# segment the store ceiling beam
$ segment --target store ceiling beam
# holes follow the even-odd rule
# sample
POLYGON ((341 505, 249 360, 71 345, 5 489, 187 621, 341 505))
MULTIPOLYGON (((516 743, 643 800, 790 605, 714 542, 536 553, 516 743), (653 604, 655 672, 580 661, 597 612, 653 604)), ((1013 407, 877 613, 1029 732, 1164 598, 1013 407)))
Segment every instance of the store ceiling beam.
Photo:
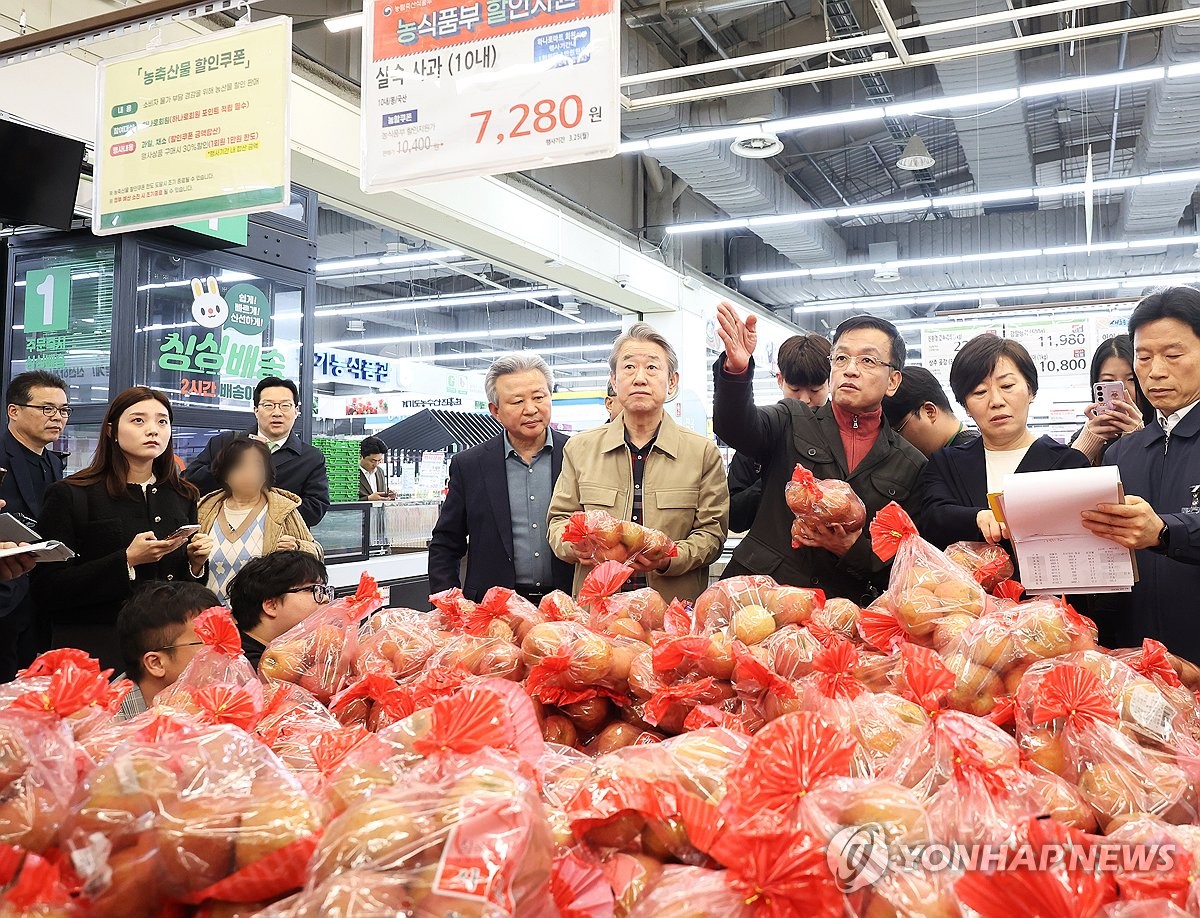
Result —
MULTIPOLYGON (((626 75, 619 80, 622 87, 641 85, 729 70, 735 67, 752 67, 815 57, 850 49, 891 44, 887 33, 873 31, 861 36, 821 42, 707 62, 677 68, 626 75)), ((1069 11, 1118 4, 1125 0, 1053 0, 1053 2, 929 24, 905 27, 897 30, 897 37, 902 41, 938 34, 972 31, 982 26, 1005 22, 1014 22, 1024 18, 1047 16, 1069 11)))
POLYGON ((239 9, 249 10, 258 0, 147 0, 139 4, 109 11, 98 15, 31 32, 0 42, 0 67, 87 45, 95 42, 124 37, 139 31, 161 28, 168 24, 239 9))
MULTIPOLYGON (((636 110, 711 99, 859 76, 874 72, 893 71, 950 61, 1016 51, 1064 42, 1074 42, 1117 35, 1126 30, 1141 31, 1200 21, 1200 6, 1188 9, 1061 29, 1029 36, 959 46, 935 52, 912 53, 907 64, 896 58, 872 61, 860 64, 829 66, 783 75, 657 95, 630 100, 627 107, 636 110)), ((864 44, 889 44, 886 35, 877 34, 846 40, 841 48, 860 47, 864 44)), ((645 76, 621 79, 623 84, 677 78, 690 68, 679 68, 673 71, 661 71, 650 80, 645 76)), ((720 69, 747 65, 748 57, 722 62, 720 69)), ((800 49, 788 49, 782 59, 794 59, 800 49)), ((826 47, 819 53, 840 49, 826 47)), ((838 42, 825 42, 825 47, 838 42)))

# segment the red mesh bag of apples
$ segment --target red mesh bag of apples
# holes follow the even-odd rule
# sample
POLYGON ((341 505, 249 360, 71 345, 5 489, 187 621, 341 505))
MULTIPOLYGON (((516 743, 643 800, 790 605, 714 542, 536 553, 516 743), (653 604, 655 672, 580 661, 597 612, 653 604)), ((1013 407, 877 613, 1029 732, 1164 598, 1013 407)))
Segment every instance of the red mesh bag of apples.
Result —
POLYGON ((987 600, 985 591, 966 571, 920 537, 915 524, 899 505, 893 502, 881 510, 872 521, 870 528, 873 551, 882 560, 892 562, 886 603, 911 639, 926 642, 931 640, 940 622, 955 615, 977 618, 984 612, 987 600))
POLYGON ((311 862, 308 884, 300 895, 266 913, 278 916, 369 914, 405 915, 432 918, 453 913, 495 916, 540 916, 553 907, 549 889, 554 853, 551 833, 534 781, 524 774, 519 760, 493 749, 482 749, 469 755, 439 751, 407 772, 402 783, 378 789, 352 801, 347 809, 327 826, 311 862), (369 903, 373 910, 359 911, 358 903, 369 903))
POLYGON ((369 673, 388 672, 400 680, 420 672, 428 659, 440 645, 432 614, 405 609, 384 609, 371 616, 360 631, 360 652, 354 664, 354 673, 361 678, 369 673))
POLYGON ((801 547, 806 528, 813 523, 829 526, 838 525, 848 533, 859 532, 866 522, 866 507, 848 483, 835 479, 819 480, 809 470, 798 463, 791 479, 785 486, 785 499, 789 508, 797 516, 792 528, 792 548, 801 547))
POLYGON ((161 714, 116 749, 86 776, 63 827, 64 846, 75 852, 91 851, 91 858, 74 857, 75 863, 94 861, 94 876, 85 878, 89 891, 94 890, 90 914, 100 916, 156 915, 166 902, 254 902, 273 898, 303 886, 306 866, 328 812, 257 738, 232 725, 200 726, 183 719, 161 714), (104 854, 94 850, 98 836, 104 836, 104 854))
MULTIPOLYGON (((1191 824, 1197 816, 1195 757, 1180 757, 1164 750, 1161 740, 1133 730, 1120 709, 1143 687, 1136 683, 1125 686, 1117 704, 1096 672, 1086 667, 1098 664, 1085 653, 1080 661, 1062 658, 1034 665, 1022 681, 1017 700, 1017 727, 1022 750, 1030 760, 1073 783, 1095 812, 1102 831, 1109 832, 1134 815, 1148 814, 1176 824, 1191 824)), ((1152 726, 1161 730, 1170 725, 1170 714, 1163 708, 1152 726)), ((1135 720, 1146 714, 1133 705, 1126 713, 1135 720)))
POLYGON ((607 511, 578 511, 569 518, 562 535, 563 540, 574 545, 578 554, 598 562, 609 561, 625 562, 639 558, 658 563, 678 555, 678 547, 665 533, 628 521, 616 520, 607 511))
POLYGON ((573 621, 544 622, 532 628, 526 635, 521 645, 521 652, 528 670, 525 684, 530 696, 544 703, 562 705, 602 696, 621 703, 627 703, 630 670, 635 654, 647 645, 629 638, 605 636, 573 621))
POLYGON ((591 570, 581 586, 579 599, 581 606, 589 612, 590 626, 607 634, 631 637, 646 642, 650 641, 652 632, 663 631, 667 617, 668 604, 658 592, 648 587, 622 593, 622 588, 634 572, 626 565, 607 560, 591 570))
POLYGON ((383 600, 375 581, 364 573, 354 596, 341 599, 319 608, 297 625, 271 642, 260 660, 259 671, 266 680, 292 682, 307 690, 324 703, 328 703, 349 681, 353 664, 359 653, 358 631, 361 620, 382 606, 383 600))
POLYGON ((729 639, 737 639, 748 645, 762 644, 776 631, 788 625, 807 625, 822 612, 827 602, 822 590, 779 585, 773 578, 762 575, 743 575, 720 581, 707 589, 697 600, 694 611, 696 620, 707 634, 723 630, 729 639))
POLYGON ((1015 573, 1011 557, 1001 546, 985 542, 960 541, 947 546, 945 553, 950 560, 967 570, 986 591, 991 592, 1001 583, 1012 578, 1015 573))
POLYGON ((0 843, 19 846, 25 850, 42 853, 54 845, 87 758, 75 741, 67 719, 106 695, 108 686, 103 674, 81 670, 71 662, 51 675, 47 689, 22 695, 6 710, 0 713, 0 843))

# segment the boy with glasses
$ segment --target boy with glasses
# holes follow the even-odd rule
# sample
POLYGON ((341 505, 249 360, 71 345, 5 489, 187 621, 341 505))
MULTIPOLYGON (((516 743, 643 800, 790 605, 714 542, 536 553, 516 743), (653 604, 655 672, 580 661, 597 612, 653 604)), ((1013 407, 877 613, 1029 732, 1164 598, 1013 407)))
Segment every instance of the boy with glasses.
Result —
POLYGON ((277 551, 248 562, 231 581, 228 589, 231 611, 241 634, 243 653, 257 669, 262 655, 273 640, 304 620, 320 606, 332 601, 334 592, 332 587, 328 586, 326 569, 323 563, 312 555, 298 551, 277 551))
POLYGON ((917 482, 925 457, 883 421, 882 402, 899 388, 906 354, 903 338, 892 323, 866 314, 845 319, 834 332, 830 359, 831 402, 815 411, 792 399, 756 409, 753 400, 753 354, 757 346, 756 317, 740 318, 731 304, 724 302, 718 306, 719 334, 726 348, 715 366, 714 430, 719 438, 763 465, 764 498, 750 530, 736 550, 724 576, 766 574, 785 584, 822 589, 828 597, 843 597, 861 605, 869 604, 887 585, 889 569, 872 551, 868 523, 891 500, 900 503, 914 519, 919 501, 917 482), (807 521, 798 548, 792 548, 791 528, 795 519, 784 499, 785 485, 799 463, 820 479, 838 479, 848 482, 867 508, 867 525, 859 532, 846 532, 843 527, 807 521))
MULTIPOLYGON (((0 497, 4 502, 4 510, 31 526, 41 513, 44 495, 49 486, 64 477, 64 458, 48 447, 63 436, 70 413, 67 385, 63 379, 47 371, 29 371, 13 378, 6 392, 8 428, 0 438, 0 466, 9 471, 0 486, 0 497)), ((0 584, 0 682, 8 682, 40 653, 50 648, 50 623, 40 621, 28 588, 28 577, 0 584)))
POLYGON ((221 488, 210 468, 223 448, 239 435, 252 437, 266 444, 271 453, 275 487, 292 492, 301 498, 300 515, 310 528, 321 521, 330 506, 328 479, 324 454, 310 444, 303 443, 294 429, 301 407, 298 387, 292 381, 269 376, 259 382, 254 392, 254 410, 257 422, 256 429, 241 434, 231 431, 224 432, 213 438, 184 472, 184 477, 199 489, 202 497, 221 488))
POLYGON ((129 599, 117 614, 117 632, 125 672, 116 678, 128 677, 136 686, 125 699, 118 715, 119 719, 127 720, 147 710, 158 694, 176 682, 202 644, 193 630, 193 620, 202 612, 219 604, 215 594, 198 583, 178 582, 152 582, 129 599))

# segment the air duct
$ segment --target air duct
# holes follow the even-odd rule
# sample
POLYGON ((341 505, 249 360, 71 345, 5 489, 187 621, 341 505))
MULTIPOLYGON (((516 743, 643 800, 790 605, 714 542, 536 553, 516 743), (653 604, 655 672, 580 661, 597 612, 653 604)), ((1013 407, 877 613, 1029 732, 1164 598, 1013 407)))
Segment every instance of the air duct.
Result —
MULTIPOLYGON (((1151 83, 1141 134, 1138 140, 1132 172, 1143 175, 1195 164, 1197 144, 1196 113, 1200 106, 1200 75, 1151 83)), ((1120 220, 1121 232, 1127 237, 1157 237, 1173 233, 1192 195, 1178 186, 1161 186, 1149 185, 1126 191, 1120 220)), ((1192 22, 1163 29, 1158 63, 1169 66, 1185 58, 1194 60, 1200 49, 1200 23, 1192 22)), ((1200 6, 1200 0, 1173 0, 1170 10, 1200 6)))
MULTIPOLYGON (((993 111, 981 110, 973 120, 967 110, 955 112, 959 140, 977 189, 983 191, 1032 185, 1034 181, 1033 159, 1023 103, 1018 102, 993 111)), ((934 67, 945 95, 957 95, 1021 85, 1020 55, 1016 51, 935 63, 934 67)), ((1011 10, 1008 0, 978 0, 967 9, 961 0, 914 0, 914 7, 924 25, 962 18, 966 15, 978 15, 1011 10)), ((1013 38, 1013 26, 1006 22, 974 29, 970 34, 972 41, 980 43, 1013 38)), ((962 32, 927 36, 929 51, 945 50, 963 44, 962 32)))
MULTIPOLYGON (((801 212, 811 208, 766 161, 739 157, 732 152, 727 142, 654 150, 651 155, 700 195, 732 217, 801 212)), ((721 103, 688 107, 676 105, 624 112, 622 119, 623 132, 631 139, 641 139, 696 127, 727 126, 747 117, 744 109, 725 110, 721 103)), ((761 239, 797 265, 826 264, 845 258, 845 243, 833 229, 822 222, 755 228, 761 239)), ((637 73, 666 69, 670 66, 654 46, 636 32, 625 27, 622 37, 623 73, 637 73)))

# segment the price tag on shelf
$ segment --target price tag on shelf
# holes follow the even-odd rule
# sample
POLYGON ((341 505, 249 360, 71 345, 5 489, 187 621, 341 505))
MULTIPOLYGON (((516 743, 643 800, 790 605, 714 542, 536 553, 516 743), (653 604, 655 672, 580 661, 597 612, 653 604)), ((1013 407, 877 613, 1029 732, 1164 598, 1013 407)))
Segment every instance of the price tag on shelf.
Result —
POLYGON ((466 176, 496 174, 613 156, 620 142, 619 77, 619 10, 612 0, 366 0, 363 48, 361 185, 365 191, 390 190, 418 182, 466 176))
POLYGON ((1005 321, 1004 326, 1004 335, 1021 343, 1029 352, 1042 379, 1061 377, 1086 378, 1090 356, 1094 346, 1094 323, 1087 318, 1018 321, 1005 321))
POLYGON ((921 328, 921 366, 929 370, 949 392, 948 383, 950 368, 955 356, 962 345, 976 336, 984 333, 1001 334, 1001 322, 997 320, 990 322, 935 322, 921 328))

